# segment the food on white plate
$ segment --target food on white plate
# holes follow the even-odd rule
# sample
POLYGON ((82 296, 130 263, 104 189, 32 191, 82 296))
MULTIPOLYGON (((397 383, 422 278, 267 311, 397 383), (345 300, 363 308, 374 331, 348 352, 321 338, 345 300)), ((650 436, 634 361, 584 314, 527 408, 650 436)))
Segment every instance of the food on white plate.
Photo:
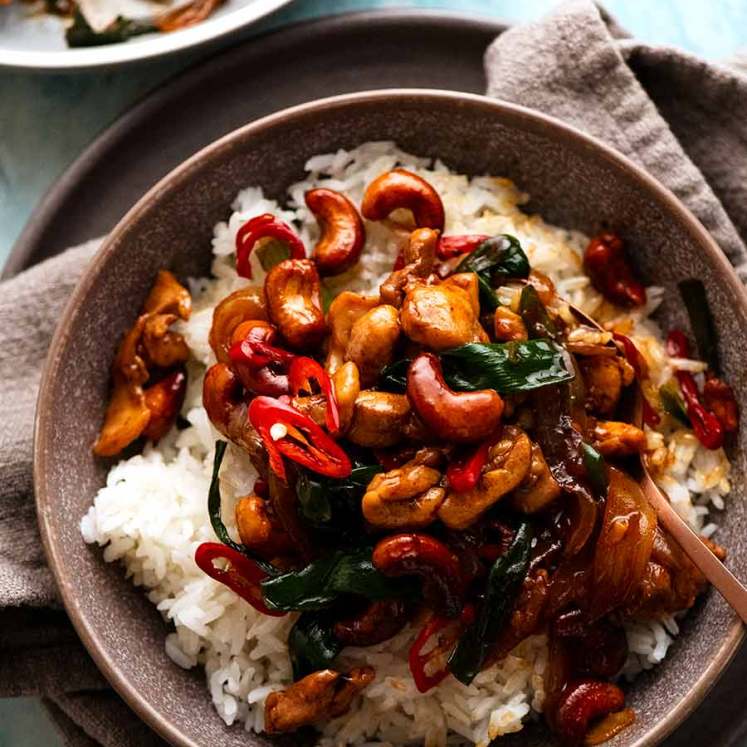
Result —
MULTIPOLYGON (((226 0, 15 0, 28 6, 30 13, 46 13, 58 16, 63 20, 65 38, 69 47, 88 47, 119 43, 145 34, 174 31, 192 26, 208 18, 226 0)), ((11 4, 14 0, 0 0, 0 6, 11 4)))
POLYGON ((722 560, 708 512, 724 508, 730 465, 722 446, 739 421, 734 394, 719 374, 705 292, 696 280, 685 288, 702 361, 692 357, 687 335, 674 329, 665 337, 650 315, 662 301, 662 289, 642 285, 618 235, 607 231, 591 239, 521 212, 526 197, 508 179, 464 176, 381 142, 310 159, 306 180, 290 187, 285 207, 251 187, 239 193, 229 220, 214 227, 212 277, 188 280, 190 291, 162 270, 136 322, 124 337, 114 363, 112 396, 94 452, 106 457, 130 450, 113 468, 81 525, 85 540, 103 545, 106 561, 119 560, 174 628, 164 643, 169 656, 183 668, 203 666, 214 706, 226 723, 242 722, 248 730, 278 733, 314 725, 324 746, 370 742, 483 745, 541 715, 562 744, 599 744, 633 723, 636 714, 626 705, 625 682, 662 660, 678 629, 677 620, 706 588, 706 581, 662 527, 635 480, 632 464, 641 453, 676 508, 722 560), (627 403, 638 386, 645 402, 643 428, 631 422, 627 403), (599 323, 603 330, 580 322, 574 306, 599 323))

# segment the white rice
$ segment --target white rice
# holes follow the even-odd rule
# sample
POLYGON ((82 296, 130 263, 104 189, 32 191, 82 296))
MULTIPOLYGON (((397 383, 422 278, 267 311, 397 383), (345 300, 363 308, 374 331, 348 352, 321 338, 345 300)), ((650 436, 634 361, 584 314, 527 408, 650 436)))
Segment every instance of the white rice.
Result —
MULTIPOLYGON (((149 598, 175 629, 165 639, 166 654, 181 668, 203 666, 215 709, 227 724, 242 722, 247 730, 262 731, 264 698, 292 680, 285 640, 296 616, 263 617, 224 586, 207 577, 194 565, 194 551, 202 541, 215 541, 205 506, 216 434, 201 405, 202 375, 214 359, 207 341, 214 305, 247 282, 234 273, 234 240, 239 227, 251 217, 269 211, 294 224, 308 247, 314 244, 318 229, 302 198, 307 188, 323 185, 343 192, 359 205, 365 186, 381 173, 399 164, 431 181, 444 200, 447 233, 509 233, 518 237, 533 266, 553 278, 560 294, 600 320, 611 320, 615 312, 589 284, 580 259, 588 237, 546 224, 539 216, 527 216, 519 208, 528 198, 507 179, 488 177, 470 178, 450 172, 444 164, 402 153, 391 142, 374 142, 353 149, 314 157, 307 163, 307 178, 289 188, 286 208, 264 197, 260 188, 249 187, 238 194, 229 220, 214 227, 212 278, 190 281, 195 307, 190 321, 179 324, 194 357, 189 363, 189 386, 182 413, 191 426, 181 431, 173 430, 160 444, 114 466, 80 526, 85 541, 102 545, 106 562, 121 561, 134 584, 145 587, 149 598)), ((415 633, 409 627, 388 642, 364 649, 344 649, 340 667, 366 662, 375 667, 376 678, 347 714, 324 726, 319 745, 391 745, 412 742, 434 747, 463 742, 485 745, 497 736, 520 730, 524 721, 542 712, 546 638, 540 634, 524 641, 503 661, 480 674, 469 687, 449 678, 425 695, 417 691, 408 670, 407 652, 415 633)), ((706 451, 687 430, 666 425, 662 433, 649 432, 649 444, 661 466, 659 479, 679 513, 695 528, 710 536, 717 527, 708 517, 711 509, 722 510, 729 490, 729 463, 722 451, 706 451)), ((368 223, 366 251, 358 266, 329 285, 333 289, 373 290, 390 270, 397 250, 386 226, 368 223)), ((625 670, 629 677, 662 661, 679 628, 672 617, 659 622, 630 623, 627 630, 630 655, 625 670)), ((635 325, 630 334, 647 359, 656 385, 670 377, 672 365, 663 348, 661 331, 649 316, 662 300, 662 289, 651 287, 647 306, 629 315, 635 325)), ((256 474, 246 455, 230 447, 221 473, 225 523, 233 530, 233 507, 237 498, 251 491, 256 474)), ((264 273, 255 259, 253 282, 261 282, 264 273)), ((691 362, 692 371, 702 371, 702 364, 691 362)))

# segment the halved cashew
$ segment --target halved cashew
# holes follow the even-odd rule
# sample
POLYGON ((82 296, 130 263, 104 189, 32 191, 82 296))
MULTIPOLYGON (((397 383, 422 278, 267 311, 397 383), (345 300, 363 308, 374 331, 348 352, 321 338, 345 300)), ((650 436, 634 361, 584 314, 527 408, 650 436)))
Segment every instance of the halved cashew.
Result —
POLYGON ((240 499, 235 505, 235 519, 239 535, 243 544, 251 548, 263 557, 270 560, 278 556, 292 554, 294 546, 289 537, 278 520, 273 514, 269 502, 255 494, 251 494, 240 499))
POLYGON ((352 329, 356 321, 379 303, 379 299, 373 296, 363 296, 350 291, 344 291, 335 297, 328 311, 328 323, 330 331, 329 344, 329 350, 325 366, 329 374, 334 374, 337 370, 343 364, 352 329))
POLYGON ((336 396, 340 421, 340 430, 343 435, 347 432, 352 422, 356 400, 360 392, 360 379, 357 365, 350 361, 343 364, 331 377, 336 396))
POLYGON ((424 353, 413 360, 408 371, 407 382, 407 396, 418 416, 436 436, 445 440, 464 442, 474 442, 487 438, 495 431, 500 421, 503 410, 503 401, 496 391, 492 389, 467 392, 456 392, 450 389, 444 379, 439 359, 434 354, 424 353))
POLYGON ((497 341, 504 342, 529 339, 526 327, 521 317, 506 306, 499 306, 494 313, 494 335, 497 341))
POLYGON ((312 256, 318 268, 320 275, 337 275, 348 269, 358 261, 365 242, 365 233, 362 221, 355 206, 342 194, 331 189, 319 188, 305 192, 305 203, 318 221, 321 231, 321 235, 314 248, 312 256))
POLYGON ((304 350, 313 348, 321 342, 327 332, 322 307, 319 276, 314 262, 310 260, 291 259, 278 263, 266 276, 264 289, 270 318, 277 326, 282 336, 292 348, 304 350))
POLYGON ((263 288, 259 286, 248 286, 232 293, 221 301, 214 309, 212 323, 209 335, 209 343, 218 361, 226 364, 230 362, 228 351, 234 331, 242 322, 249 320, 256 320, 267 321, 267 314, 263 288))
POLYGON ((317 671, 294 683, 284 690, 270 693, 266 698, 264 719, 266 731, 271 734, 290 731, 324 720, 328 721, 347 712, 354 697, 374 679, 375 673, 372 667, 365 666, 352 669, 347 675, 328 669, 317 671))
POLYGON ((531 451, 531 466, 525 479, 514 492, 512 496, 512 505, 518 510, 528 514, 534 513, 541 510, 559 497, 562 491, 552 474, 541 450, 538 444, 532 442, 531 451))
POLYGON ((391 305, 378 305, 367 312, 356 321, 352 327, 345 355, 346 361, 352 361, 357 365, 362 386, 371 386, 376 382, 383 368, 392 361, 395 347, 400 335, 399 311, 391 305))
POLYGON ((629 423, 613 421, 597 421, 593 432, 595 448, 605 457, 613 457, 626 456, 643 452, 646 447, 647 438, 644 431, 629 423))
POLYGON ((410 404, 406 395, 370 390, 362 390, 355 401, 352 421, 347 437, 352 443, 369 448, 385 448, 399 443, 404 437, 412 417, 410 404))
POLYGON ((434 188, 425 180, 413 173, 401 168, 396 168, 377 177, 366 189, 361 206, 361 212, 366 219, 376 221, 382 220, 395 210, 404 208, 412 212, 416 226, 443 230, 445 218, 443 205, 440 197, 434 188))
POLYGON ((531 464, 531 443, 525 432, 515 426, 507 426, 503 431, 500 440, 491 447, 487 466, 476 487, 460 493, 449 491, 444 502, 438 512, 438 516, 444 524, 453 529, 462 530, 474 523, 480 515, 505 495, 519 486, 528 474, 531 464))
POLYGON ((403 250, 403 267, 392 272, 380 287, 380 294, 381 302, 392 305, 399 308, 408 289, 416 285, 423 284, 427 285, 438 281, 432 274, 434 267, 439 237, 438 231, 426 228, 419 228, 410 233, 407 244, 403 250))
POLYGON ((437 286, 415 286, 408 291, 402 304, 401 321, 404 333, 413 341, 435 351, 444 350, 482 339, 485 335, 480 326, 477 314, 468 291, 458 285, 445 283, 437 286))
POLYGON ((408 527, 414 528, 426 526, 435 520, 437 511, 445 498, 445 490, 440 484, 442 476, 440 471, 423 463, 423 455, 419 455, 401 467, 375 475, 369 484, 362 500, 363 515, 370 524, 377 527, 390 529, 408 527))

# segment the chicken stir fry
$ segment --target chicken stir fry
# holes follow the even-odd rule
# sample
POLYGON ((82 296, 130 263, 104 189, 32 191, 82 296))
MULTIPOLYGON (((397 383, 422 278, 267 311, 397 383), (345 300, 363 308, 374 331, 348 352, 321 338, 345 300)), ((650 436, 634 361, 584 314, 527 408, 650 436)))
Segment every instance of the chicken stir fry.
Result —
MULTIPOLYGON (((251 279, 250 253, 266 239, 285 242, 291 255, 270 269, 262 285, 249 284, 216 306, 209 339, 216 361, 203 378, 203 404, 217 432, 252 459, 261 477, 234 509, 239 543, 222 524, 219 471, 227 443, 218 441, 208 510, 220 543, 203 543, 195 554, 198 565, 265 615, 299 612, 288 641, 295 682, 266 698, 265 722, 268 732, 285 732, 340 716, 377 674, 370 666, 339 672, 335 664, 343 647, 378 645, 410 625, 415 627, 409 661, 415 685, 424 693, 450 675, 467 684, 529 636, 543 631, 550 637, 546 721, 565 744, 600 743, 627 726, 634 717, 615 679, 627 657, 623 620, 653 620, 691 607, 707 582, 660 525, 630 470, 636 458, 648 456, 648 429, 670 414, 652 392, 644 359, 631 340, 612 327, 600 331, 579 321, 548 278, 532 268, 518 240, 510 236, 444 236, 444 208, 434 188, 416 175, 397 168, 369 184, 359 212, 346 197, 329 189, 311 191, 306 202, 320 223, 320 240, 309 254, 292 228, 270 214, 248 220, 237 235, 237 272, 251 279), (402 236, 402 253, 374 296, 341 291, 324 311, 321 278, 349 271, 365 250, 365 222, 388 220, 402 236), (630 422, 626 401, 637 386, 646 393, 643 428, 630 422)), ((104 454, 143 432, 152 437, 164 431, 156 412, 174 412, 145 387, 151 367, 167 370, 184 362, 183 341, 169 329, 170 322, 189 313, 188 299, 181 295, 181 305, 149 298, 143 314, 122 343, 115 367, 113 400, 97 451, 104 454)), ((618 238, 605 233, 591 242, 584 261, 592 282, 612 304, 631 306, 645 303, 645 291, 629 267, 618 238)), ((690 374, 678 371, 676 399, 707 448, 717 448, 737 415, 729 387, 712 373, 708 390, 720 399, 711 411, 690 374)), ((686 357, 686 340, 675 336, 671 356, 686 357)), ((173 277, 163 273, 156 288, 177 290, 173 277)), ((704 539, 717 558, 725 551, 704 539)))

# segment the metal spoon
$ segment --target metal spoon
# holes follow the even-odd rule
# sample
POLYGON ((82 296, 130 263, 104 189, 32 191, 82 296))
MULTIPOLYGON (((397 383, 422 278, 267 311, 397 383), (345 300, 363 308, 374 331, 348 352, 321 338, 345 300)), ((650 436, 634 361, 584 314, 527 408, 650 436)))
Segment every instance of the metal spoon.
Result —
MULTIPOLYGON (((695 532, 680 516, 674 509, 665 493, 654 481, 648 469, 645 457, 641 453, 640 458, 642 473, 640 485, 646 497, 657 513, 658 520, 680 546, 685 553, 734 610, 743 622, 747 623, 747 589, 706 546, 695 532)), ((633 423, 641 428, 643 423, 643 396, 637 384, 633 423)), ((583 323, 600 330, 604 331, 602 327, 578 308, 569 304, 572 311, 583 323)))

